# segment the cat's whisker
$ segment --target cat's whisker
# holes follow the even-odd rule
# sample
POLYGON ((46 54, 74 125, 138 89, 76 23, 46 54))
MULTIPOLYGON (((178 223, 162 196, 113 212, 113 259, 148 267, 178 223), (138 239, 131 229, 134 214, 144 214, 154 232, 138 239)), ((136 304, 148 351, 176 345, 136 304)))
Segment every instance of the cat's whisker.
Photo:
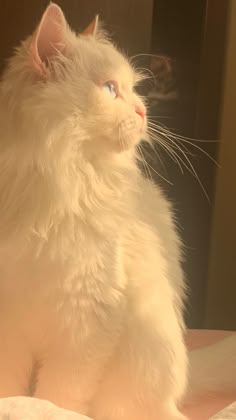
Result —
MULTIPOLYGON (((177 149, 178 148, 176 143, 175 142, 173 138, 172 138, 168 135, 160 131, 155 130, 151 127, 149 127, 150 131, 151 131, 157 135, 159 140, 164 138, 168 139, 167 145, 171 143, 172 147, 173 148, 177 149)), ((196 155, 189 151, 189 149, 184 145, 182 145, 182 146, 186 153, 193 157, 196 157, 196 155)))
MULTIPOLYGON (((159 119, 166 119, 170 120, 174 118, 169 116, 164 116, 158 115, 158 120, 159 122, 159 119)), ((157 118, 155 115, 152 115, 148 114, 148 118, 149 118, 151 123, 152 120, 151 119, 152 117, 156 117, 157 118)), ((156 121, 156 125, 159 124, 157 125, 162 125, 162 124, 158 122, 158 123, 156 121)))
MULTIPOLYGON (((176 139, 174 139, 170 136, 164 133, 161 133, 164 137, 165 138, 171 143, 172 147, 172 148, 179 149, 178 144, 176 139)), ((181 146, 185 152, 187 154, 191 156, 192 157, 196 157, 196 155, 191 152, 185 145, 181 144, 181 146)))
MULTIPOLYGON (((147 161, 144 157, 142 152, 143 161, 142 159, 142 162, 146 161, 145 162, 148 167, 149 167, 149 171, 151 169, 155 174, 156 172, 156 176, 157 174, 158 176, 169 184, 173 186, 173 183, 167 179, 162 175, 155 169, 153 168, 149 162, 147 162, 147 161)), ((140 146, 139 144, 138 151, 140 151, 140 146)), ((146 153, 148 154, 147 150, 146 153)))
POLYGON ((151 137, 154 142, 162 145, 165 146, 168 151, 178 156, 177 151, 176 153, 177 148, 175 144, 166 136, 161 135, 160 133, 150 127, 149 128, 151 137), (167 138, 168 140, 168 141, 166 140, 167 138))
POLYGON ((160 162, 165 172, 167 173, 166 168, 160 156, 160 155, 155 148, 154 144, 153 143, 152 141, 151 143, 151 147, 154 152, 156 156, 160 162))
POLYGON ((142 153, 141 146, 141 144, 138 144, 136 149, 137 149, 136 159, 142 164, 145 172, 146 177, 148 178, 148 174, 146 168, 146 162, 142 153))
MULTIPOLYGON (((163 139, 154 137, 151 135, 150 134, 151 139, 158 143, 172 160, 178 165, 180 169, 182 174, 184 173, 183 169, 180 162, 182 160, 179 156, 176 151, 174 151, 170 144, 164 141, 163 139)), ((156 154, 155 147, 156 146, 153 146, 153 149, 156 154)))
POLYGON ((178 165, 180 169, 182 174, 184 174, 184 171, 182 165, 189 171, 190 169, 186 163, 183 159, 177 152, 178 151, 173 150, 173 147, 169 145, 170 144, 164 142, 160 142, 159 139, 154 138, 154 141, 157 141, 160 146, 162 146, 162 147, 174 162, 178 165))
POLYGON ((147 164, 154 173, 155 173, 162 179, 172 186, 174 185, 172 182, 167 179, 157 171, 150 165, 151 164, 147 162, 147 164))
POLYGON ((163 141, 164 142, 160 143, 162 147, 165 151, 170 157, 179 167, 182 174, 183 176, 184 172, 183 168, 181 164, 182 163, 183 165, 183 161, 178 154, 168 143, 163 141))
POLYGON ((181 139, 177 139, 173 138, 173 140, 175 140, 182 143, 182 142, 190 145, 196 149, 200 151, 205 155, 219 168, 220 168, 220 164, 218 163, 216 159, 215 159, 207 152, 203 149, 197 145, 192 143, 189 141, 181 139))
MULTIPOLYGON (((166 173, 166 169, 163 163, 160 159, 160 158, 158 154, 156 150, 155 153, 155 154, 161 162, 166 173)), ((147 150, 145 150, 145 153, 150 157, 148 158, 153 159, 153 156, 149 154, 147 150)), ((152 170, 154 170, 153 167, 152 170)))
POLYGON ((148 165, 146 160, 142 151, 142 146, 140 143, 138 146, 138 153, 140 154, 139 156, 141 157, 140 161, 142 162, 147 178, 149 178, 153 181, 149 166, 148 165))
POLYGON ((197 173, 195 168, 188 157, 187 156, 185 152, 179 147, 178 147, 180 151, 184 156, 188 163, 189 163, 191 170, 188 171, 193 174, 199 183, 209 203, 210 203, 210 199, 208 194, 205 189, 201 180, 197 173))
POLYGON ((169 57, 164 55, 153 54, 149 53, 141 53, 139 54, 133 55, 130 59, 131 61, 137 59, 135 58, 145 57, 161 59, 166 60, 171 61, 173 60, 169 57))
MULTIPOLYGON (((153 121, 151 118, 156 116, 154 116, 148 115, 149 119, 148 123, 159 129, 160 128, 164 131, 170 134, 170 135, 180 139, 181 140, 187 140, 191 142, 208 143, 219 143, 219 140, 212 140, 198 139, 192 138, 175 133, 170 130, 167 129, 165 125, 153 119, 153 121)), ((169 118, 167 117, 160 117, 163 118, 169 118)), ((160 118, 158 115, 158 119, 160 118)))
MULTIPOLYGON (((153 144, 154 143, 150 143, 150 145, 152 149, 153 150, 155 155, 158 159, 166 174, 167 174, 166 168, 160 156, 157 152, 153 144)), ((149 157, 153 160, 154 160, 152 155, 151 155, 148 153, 146 147, 145 149, 145 153, 148 154, 149 157)))
MULTIPOLYGON (((177 148, 186 160, 186 163, 179 155, 178 157, 186 168, 196 179, 201 187, 204 194, 209 202, 210 202, 209 196, 206 191, 200 178, 194 166, 183 149, 180 147, 179 143, 174 143, 175 148, 177 148)), ((149 126, 149 130, 151 128, 156 135, 156 137, 153 137, 153 140, 159 142, 160 145, 161 143, 160 138, 162 136, 170 140, 173 147, 174 137, 171 141, 169 137, 164 131, 159 130, 156 126, 154 130, 154 128, 149 126)), ((173 153, 173 148, 172 151, 173 153)))
MULTIPOLYGON (((190 139, 190 141, 188 137, 181 136, 171 132, 163 127, 159 128, 157 124, 153 124, 152 122, 149 122, 150 126, 153 130, 156 130, 156 133, 162 136, 162 135, 169 139, 170 141, 175 142, 181 142, 189 145, 203 153, 206 156, 217 166, 220 167, 219 163, 205 150, 198 145, 193 142, 207 142, 205 143, 218 142, 216 141, 206 140, 190 139)), ((195 156, 189 150, 186 146, 182 145, 185 149, 187 153, 193 155, 191 156, 195 156)))
MULTIPOLYGON (((159 154, 157 153, 154 142, 153 133, 149 129, 147 133, 148 135, 148 139, 145 139, 145 142, 149 142, 148 143, 154 152, 158 159, 161 163, 165 171, 166 171, 166 169, 163 162, 162 161, 159 154)), ((171 158, 172 159, 174 159, 177 164, 177 160, 173 157, 173 154, 171 148, 168 147, 168 145, 167 141, 165 146, 165 142, 163 138, 158 139, 158 141, 159 144, 171 158)), ((155 143, 157 143, 156 138, 155 139, 155 143)))

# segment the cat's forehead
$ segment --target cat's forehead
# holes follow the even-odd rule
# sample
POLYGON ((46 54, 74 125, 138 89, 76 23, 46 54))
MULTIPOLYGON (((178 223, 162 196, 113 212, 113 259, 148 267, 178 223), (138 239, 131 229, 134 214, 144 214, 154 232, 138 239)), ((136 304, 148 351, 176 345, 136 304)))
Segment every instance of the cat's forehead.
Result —
POLYGON ((115 78, 120 80, 127 84, 134 84, 136 76, 135 72, 128 61, 125 56, 120 53, 112 44, 92 40, 90 42, 81 38, 78 43, 78 48, 77 52, 79 63, 83 65, 86 72, 93 78, 99 78, 104 79, 104 81, 115 78))

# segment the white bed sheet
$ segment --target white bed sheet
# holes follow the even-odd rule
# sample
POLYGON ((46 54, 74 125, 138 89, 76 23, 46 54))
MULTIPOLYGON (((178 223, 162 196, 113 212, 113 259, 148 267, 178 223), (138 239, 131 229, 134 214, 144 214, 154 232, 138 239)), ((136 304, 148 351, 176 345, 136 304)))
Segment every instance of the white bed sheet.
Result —
POLYGON ((11 397, 0 399, 0 420, 92 420, 87 417, 78 414, 73 412, 62 409, 56 406, 50 402, 29 397, 11 397))

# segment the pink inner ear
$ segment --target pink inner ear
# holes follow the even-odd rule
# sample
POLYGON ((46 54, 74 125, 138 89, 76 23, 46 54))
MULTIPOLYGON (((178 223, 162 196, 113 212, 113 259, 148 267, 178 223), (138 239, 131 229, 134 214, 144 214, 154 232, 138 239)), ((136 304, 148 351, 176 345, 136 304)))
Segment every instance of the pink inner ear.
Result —
POLYGON ((97 14, 93 20, 83 32, 82 35, 94 35, 95 37, 97 30, 98 26, 98 22, 99 18, 97 14))
POLYGON ((52 3, 48 6, 34 35, 31 47, 32 49, 34 59, 36 66, 41 68, 44 67, 48 59, 57 54, 57 50, 61 52, 64 50, 66 42, 66 21, 62 11, 57 5, 52 3))

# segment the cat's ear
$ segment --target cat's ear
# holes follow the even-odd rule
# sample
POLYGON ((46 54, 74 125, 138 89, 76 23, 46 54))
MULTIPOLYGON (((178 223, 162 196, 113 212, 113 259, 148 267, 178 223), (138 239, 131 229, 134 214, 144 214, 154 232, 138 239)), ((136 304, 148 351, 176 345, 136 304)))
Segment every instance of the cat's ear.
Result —
POLYGON ((91 22, 83 32, 82 35, 88 36, 89 35, 96 36, 97 30, 98 32, 98 27, 99 17, 100 16, 96 15, 92 22, 91 22))
POLYGON ((63 13, 61 9, 57 4, 51 3, 47 8, 43 15, 39 24, 32 38, 31 45, 31 53, 33 57, 33 62, 37 70, 42 74, 46 74, 47 70, 47 64, 52 58, 58 54, 58 52, 63 53, 66 47, 68 26, 65 18, 63 13))

